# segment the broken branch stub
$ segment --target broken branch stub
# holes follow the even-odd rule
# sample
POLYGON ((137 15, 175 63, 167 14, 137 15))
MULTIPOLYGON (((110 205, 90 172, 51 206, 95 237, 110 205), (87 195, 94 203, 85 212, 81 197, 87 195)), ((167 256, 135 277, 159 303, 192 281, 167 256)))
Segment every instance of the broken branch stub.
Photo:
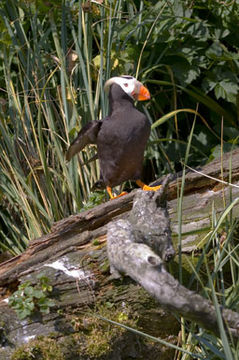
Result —
POLYGON ((133 207, 131 211, 129 220, 133 226, 133 230, 135 234, 135 238, 134 242, 147 244, 157 254, 165 261, 169 261, 174 257, 175 253, 172 243, 170 221, 167 206, 166 197, 168 185, 172 175, 168 175, 164 180, 159 191, 156 192, 152 191, 140 191, 136 193, 133 204, 133 207))

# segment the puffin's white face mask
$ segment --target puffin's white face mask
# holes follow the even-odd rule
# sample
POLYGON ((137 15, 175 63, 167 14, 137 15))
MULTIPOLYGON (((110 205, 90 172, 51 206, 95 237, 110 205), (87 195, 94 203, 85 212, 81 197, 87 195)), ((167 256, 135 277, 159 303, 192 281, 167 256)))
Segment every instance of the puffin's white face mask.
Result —
POLYGON ((127 76, 123 75, 119 77, 114 77, 108 80, 106 83, 104 88, 106 92, 109 92, 110 86, 113 84, 118 84, 126 94, 135 100, 140 100, 140 101, 144 100, 148 100, 150 97, 149 91, 145 88, 141 82, 140 82, 135 78, 131 76, 127 76))

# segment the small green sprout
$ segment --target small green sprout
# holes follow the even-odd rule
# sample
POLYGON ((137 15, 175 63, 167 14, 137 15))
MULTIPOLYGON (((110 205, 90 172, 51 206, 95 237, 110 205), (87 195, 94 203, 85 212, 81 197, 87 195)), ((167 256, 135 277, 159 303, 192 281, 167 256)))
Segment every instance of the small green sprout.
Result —
POLYGON ((100 204, 105 200, 106 196, 105 192, 103 191, 96 191, 92 193, 91 193, 88 200, 84 205, 84 207, 79 211, 83 211, 88 210, 95 207, 96 206, 100 204))

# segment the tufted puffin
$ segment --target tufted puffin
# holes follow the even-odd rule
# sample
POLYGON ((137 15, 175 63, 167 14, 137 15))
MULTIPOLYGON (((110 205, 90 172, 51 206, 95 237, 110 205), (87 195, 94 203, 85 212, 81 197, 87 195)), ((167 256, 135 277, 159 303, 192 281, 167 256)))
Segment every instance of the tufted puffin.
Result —
MULTIPOLYGON (((125 75, 109 79, 105 84, 104 90, 109 93, 109 115, 101 120, 95 120, 88 123, 81 129, 77 137, 70 146, 66 154, 66 160, 68 161, 88 144, 96 144, 100 167, 100 182, 104 184, 111 199, 117 198, 112 195, 112 188, 128 180, 133 180, 144 190, 158 190, 160 186, 151 187, 146 185, 140 180, 142 171, 144 152, 150 133, 150 124, 146 116, 135 108, 134 103, 135 99, 141 101, 150 99, 150 93, 142 84, 133 77, 125 75)), ((125 191, 118 196, 126 194, 125 191)))

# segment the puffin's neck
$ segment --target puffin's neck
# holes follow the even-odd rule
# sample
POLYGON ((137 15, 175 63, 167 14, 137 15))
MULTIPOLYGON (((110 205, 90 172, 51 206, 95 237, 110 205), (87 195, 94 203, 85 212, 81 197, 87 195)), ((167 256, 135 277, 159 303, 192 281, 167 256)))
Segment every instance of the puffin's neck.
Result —
POLYGON ((128 111, 134 107, 134 101, 130 96, 126 94, 118 84, 112 84, 110 88, 109 95, 109 115, 111 115, 115 112, 121 111, 128 111))
POLYGON ((121 97, 116 99, 112 98, 112 96, 109 97, 109 115, 110 115, 115 112, 121 110, 121 111, 124 110, 126 111, 134 107, 134 101, 135 100, 131 99, 127 94, 125 98, 121 97))

